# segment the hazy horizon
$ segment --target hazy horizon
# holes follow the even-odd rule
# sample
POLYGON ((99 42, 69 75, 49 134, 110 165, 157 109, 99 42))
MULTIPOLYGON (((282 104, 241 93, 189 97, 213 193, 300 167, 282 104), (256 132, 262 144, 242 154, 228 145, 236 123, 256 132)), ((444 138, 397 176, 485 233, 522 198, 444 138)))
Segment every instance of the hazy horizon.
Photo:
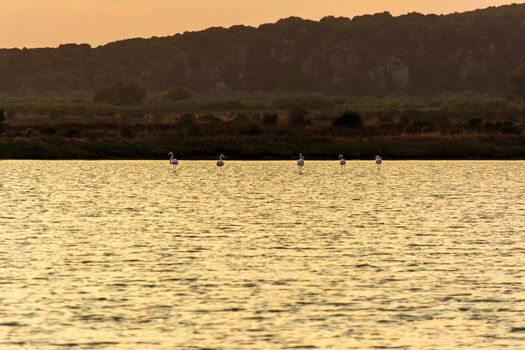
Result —
POLYGON ((432 0, 424 2, 409 0, 393 2, 385 0, 372 0, 364 3, 342 0, 328 0, 319 5, 319 1, 303 0, 290 0, 286 1, 268 0, 252 0, 248 5, 246 1, 234 0, 192 0, 180 0, 175 3, 168 0, 152 0, 147 2, 136 0, 93 0, 89 3, 79 0, 50 0, 43 4, 36 4, 29 0, 5 0, 1 10, 5 17, 0 23, 0 29, 4 34, 0 40, 0 48, 25 47, 54 47, 66 43, 88 43, 93 46, 103 45, 110 42, 138 37, 167 36, 188 31, 196 31, 215 26, 229 27, 233 25, 245 25, 256 26, 266 23, 271 23, 283 18, 294 16, 316 20, 329 15, 349 17, 388 11, 395 15, 413 12, 442 14, 466 11, 521 2, 511 1, 477 0, 445 1, 432 0))

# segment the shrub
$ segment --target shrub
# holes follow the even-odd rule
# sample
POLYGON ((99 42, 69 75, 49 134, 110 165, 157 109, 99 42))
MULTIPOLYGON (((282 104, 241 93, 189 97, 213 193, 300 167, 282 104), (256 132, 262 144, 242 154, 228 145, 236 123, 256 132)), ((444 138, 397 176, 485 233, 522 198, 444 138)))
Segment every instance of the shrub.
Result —
POLYGON ((119 83, 110 88, 106 88, 102 89, 96 91, 92 100, 96 103, 105 103, 117 105, 141 105, 147 95, 146 89, 141 85, 136 83, 128 84, 123 84, 119 83))
POLYGON ((334 104, 339 106, 343 105, 347 102, 345 97, 337 96, 333 98, 332 99, 332 100, 334 104))
POLYGON ((480 118, 472 118, 467 121, 466 127, 471 130, 479 130, 481 127, 483 120, 480 118))
POLYGON ((362 119, 360 115, 356 112, 352 111, 347 111, 333 121, 333 126, 341 128, 360 128, 362 125, 362 119))
POLYGON ((200 125, 196 124, 190 124, 188 130, 189 134, 193 136, 198 136, 202 134, 202 129, 200 125))
POLYGON ((193 98, 193 92, 187 89, 180 87, 174 87, 167 91, 164 97, 168 100, 175 102, 183 100, 188 100, 192 98, 193 98))
POLYGON ((194 114, 190 113, 185 113, 179 117, 179 123, 184 126, 189 126, 195 124, 196 120, 196 118, 194 114))
POLYGON ((64 136, 68 138, 73 138, 78 137, 81 133, 81 132, 78 128, 74 127, 70 127, 64 131, 64 136))
POLYGON ((295 126, 307 126, 311 124, 312 122, 309 116, 311 116, 310 115, 309 111, 301 108, 297 108, 292 110, 289 112, 289 124, 295 126))
POLYGON ((501 128, 502 124, 501 122, 486 122, 484 123, 483 124, 483 129, 489 132, 493 132, 497 131, 501 128))
POLYGON ((248 114, 241 112, 235 114, 233 119, 231 121, 234 123, 240 124, 249 122, 251 119, 248 114))
POLYGON ((334 116, 329 113, 323 113, 318 115, 313 119, 316 121, 325 123, 327 122, 331 123, 334 119, 334 116))
POLYGON ((276 113, 264 113, 262 117, 262 123, 266 125, 276 125, 278 122, 279 117, 278 116, 276 113))
POLYGON ((289 96, 279 97, 274 100, 272 104, 274 108, 279 109, 295 109, 306 108, 314 110, 318 110, 329 109, 334 107, 334 102, 327 97, 321 94, 303 94, 301 95, 295 95, 289 96))
POLYGON ((124 126, 120 129, 120 135, 124 138, 133 138, 134 136, 134 134, 132 128, 128 125, 124 126))
POLYGON ((411 133, 417 133, 430 132, 435 130, 436 126, 430 121, 425 121, 415 120, 417 121, 412 121, 407 125, 406 130, 411 133))
POLYGON ((56 128, 55 128, 51 126, 45 126, 40 129, 40 133, 48 135, 52 135, 56 134, 57 131, 56 128))
POLYGON ((12 118, 16 117, 17 113, 18 112, 14 109, 9 109, 6 111, 4 111, 5 115, 5 118, 12 118))
POLYGON ((260 113, 256 112, 249 117, 249 120, 254 123, 260 123, 262 120, 262 115, 260 113))
POLYGON ((127 107, 123 108, 119 108, 119 114, 122 118, 127 120, 134 119, 143 118, 146 114, 146 110, 145 108, 131 107, 127 107))
POLYGON ((203 123, 218 123, 222 120, 221 119, 212 114, 206 114, 199 116, 198 120, 203 123))
POLYGON ((63 115, 63 111, 59 108, 55 107, 49 111, 49 117, 53 119, 56 119, 62 116, 63 115))
POLYGON ((501 126, 501 133, 506 134, 520 134, 522 130, 520 129, 522 128, 512 122, 508 121, 505 121, 501 126))
POLYGON ((253 136, 259 135, 263 134, 263 131, 258 124, 253 123, 248 126, 245 132, 245 134, 253 136))

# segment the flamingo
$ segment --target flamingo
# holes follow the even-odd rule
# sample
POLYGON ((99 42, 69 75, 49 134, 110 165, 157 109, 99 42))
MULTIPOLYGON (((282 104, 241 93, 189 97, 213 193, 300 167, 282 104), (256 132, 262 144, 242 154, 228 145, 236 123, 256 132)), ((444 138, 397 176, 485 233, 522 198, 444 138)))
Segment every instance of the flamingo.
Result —
POLYGON ((223 159, 225 158, 223 154, 222 153, 219 157, 219 158, 216 163, 217 168, 218 167, 219 171, 219 173, 224 165, 224 161, 223 159))
POLYGON ((178 159, 175 159, 174 156, 173 152, 169 152, 168 154, 170 157, 170 164, 175 165, 173 166, 177 166, 179 163, 178 159))
POLYGON ((378 175, 380 170, 380 166, 382 163, 382 158, 378 155, 376 155, 375 160, 377 171, 378 175))
POLYGON ((297 161, 298 169, 299 169, 299 173, 302 173, 302 169, 304 166, 304 158, 302 154, 303 153, 300 153, 299 158, 297 161))
POLYGON ((346 161, 343 156, 342 154, 339 155, 339 160, 340 160, 339 162, 342 170, 344 170, 346 167, 346 161))

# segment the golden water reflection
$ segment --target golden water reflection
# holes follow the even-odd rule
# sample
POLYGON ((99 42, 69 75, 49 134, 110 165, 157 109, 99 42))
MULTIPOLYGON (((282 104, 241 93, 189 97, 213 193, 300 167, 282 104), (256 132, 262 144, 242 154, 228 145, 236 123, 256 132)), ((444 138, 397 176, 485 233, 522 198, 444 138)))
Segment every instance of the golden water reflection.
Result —
POLYGON ((65 347, 83 349, 265 348, 414 349, 520 349, 525 348, 525 162, 385 162, 378 172, 371 162, 349 162, 344 173, 335 162, 307 161, 302 176, 297 173, 295 162, 227 162, 222 174, 218 176, 213 161, 182 162, 176 171, 165 161, 0 161, 0 349, 55 349, 65 347))

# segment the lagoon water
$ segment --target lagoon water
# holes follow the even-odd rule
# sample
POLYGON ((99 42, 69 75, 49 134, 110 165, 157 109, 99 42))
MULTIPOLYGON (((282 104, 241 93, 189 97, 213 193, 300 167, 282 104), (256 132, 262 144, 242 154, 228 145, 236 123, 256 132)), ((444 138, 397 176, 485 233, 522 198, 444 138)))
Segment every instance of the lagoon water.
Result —
POLYGON ((228 162, 221 176, 217 175, 213 161, 182 162, 177 172, 165 161, 0 161, 0 349, 189 349, 194 348, 249 349, 259 348, 412 349, 525 349, 525 162, 453 161, 386 161, 378 173, 373 162, 350 161, 343 173, 336 162, 307 161, 303 175, 297 174, 295 162, 228 162))

